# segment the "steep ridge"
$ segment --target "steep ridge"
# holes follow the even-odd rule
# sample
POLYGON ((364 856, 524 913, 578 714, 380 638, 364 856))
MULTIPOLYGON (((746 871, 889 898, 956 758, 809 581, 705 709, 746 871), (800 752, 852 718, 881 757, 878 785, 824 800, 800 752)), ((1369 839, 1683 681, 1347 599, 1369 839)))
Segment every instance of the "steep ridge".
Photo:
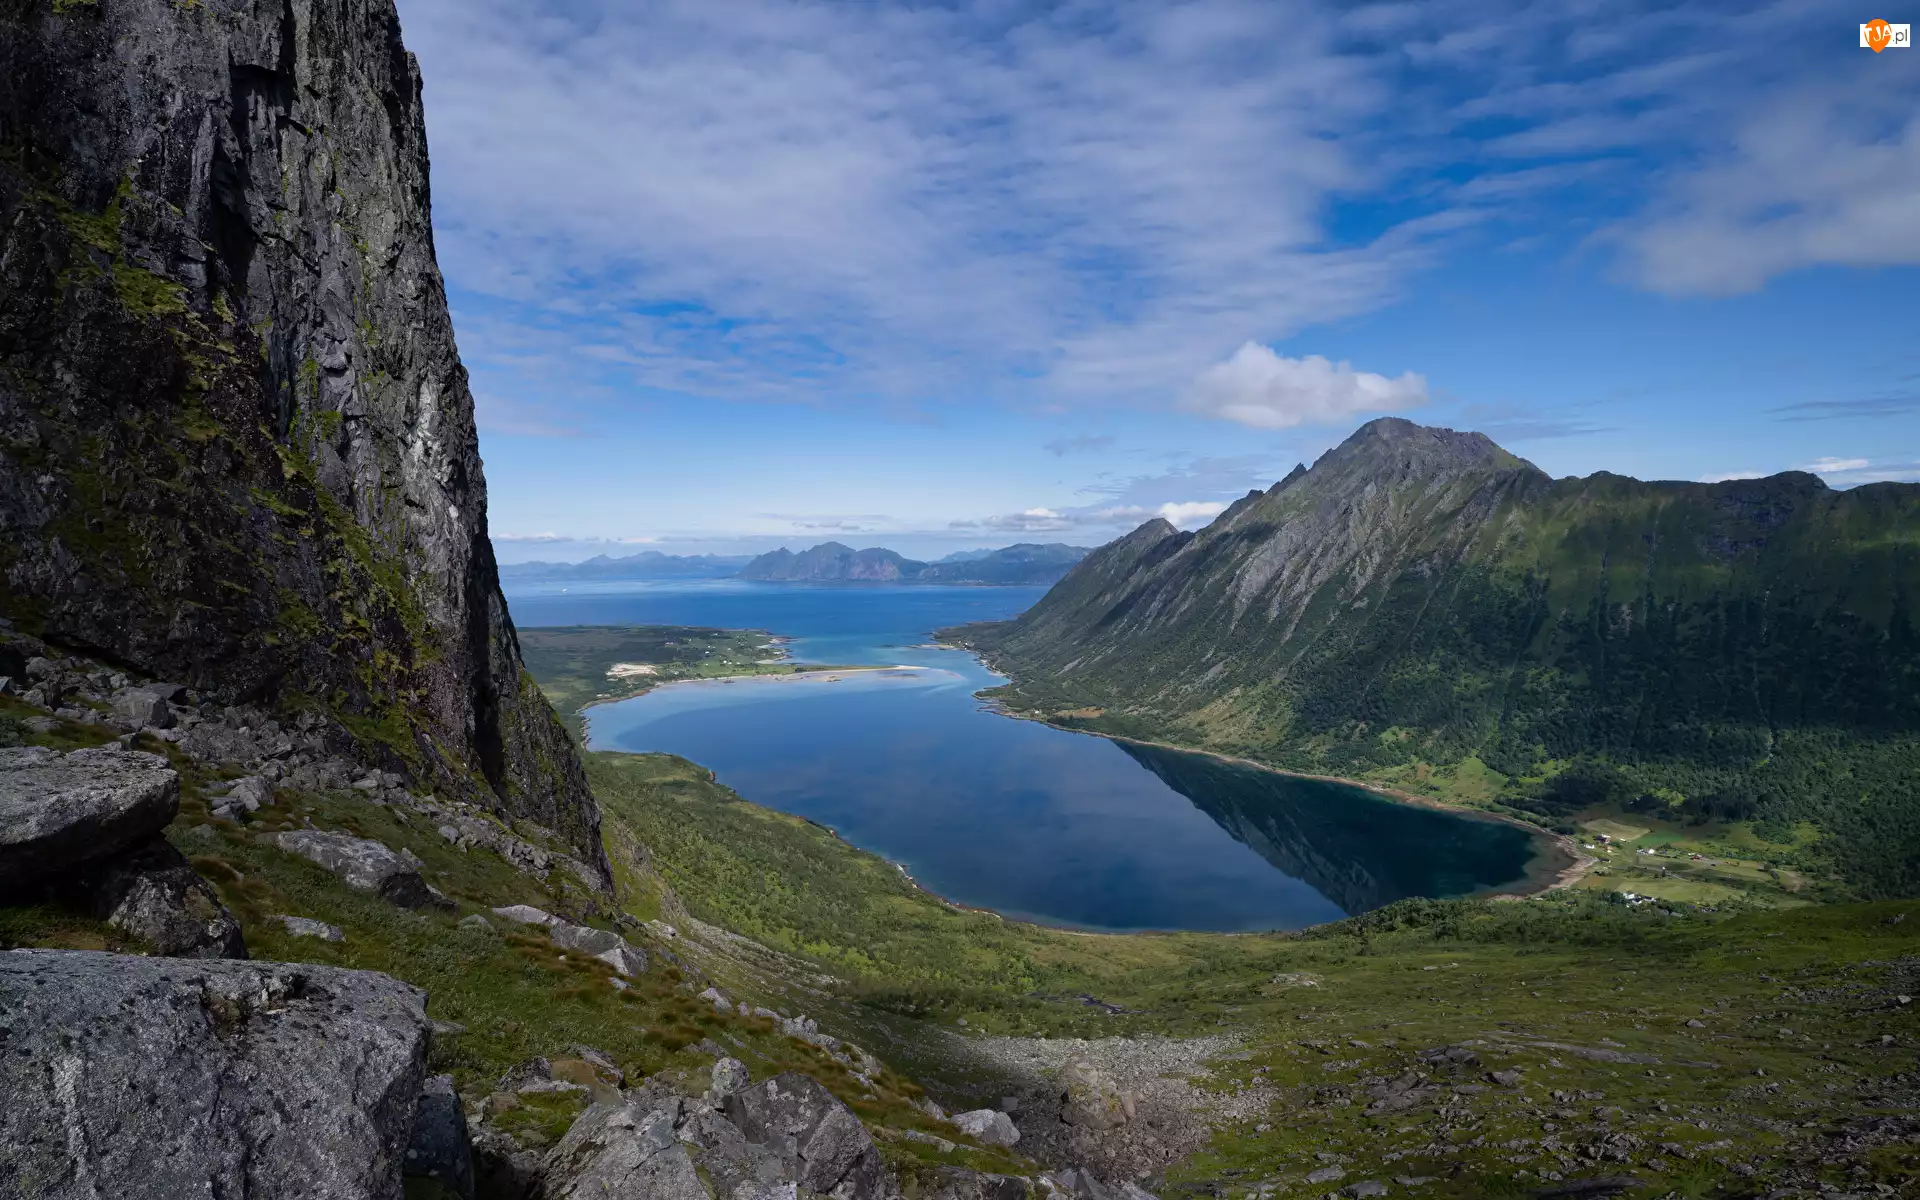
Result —
POLYGON ((1803 472, 1716 484, 1642 482, 1608 474, 1555 480, 1481 436, 1384 419, 1366 425, 1304 472, 1242 500, 1197 534, 1154 521, 1089 557, 1018 621, 959 632, 1015 678, 1007 702, 1097 730, 1231 751, 1287 767, 1352 774, 1474 757, 1508 778, 1547 781, 1509 794, 1550 815, 1611 789, 1627 800, 1652 795, 1692 813, 1816 821, 1845 831, 1849 876, 1871 891, 1919 887, 1913 770, 1920 722, 1920 645, 1913 608, 1920 595, 1920 486, 1880 483, 1837 493, 1803 472))
POLYGON ((563 731, 523 670, 486 533, 486 496, 467 380, 456 349, 432 242, 420 78, 389 0, 176 4, 160 0, 13 3, 0 12, 0 610, 33 635, 233 703, 265 705, 445 790, 551 827, 597 862, 599 817, 563 731))

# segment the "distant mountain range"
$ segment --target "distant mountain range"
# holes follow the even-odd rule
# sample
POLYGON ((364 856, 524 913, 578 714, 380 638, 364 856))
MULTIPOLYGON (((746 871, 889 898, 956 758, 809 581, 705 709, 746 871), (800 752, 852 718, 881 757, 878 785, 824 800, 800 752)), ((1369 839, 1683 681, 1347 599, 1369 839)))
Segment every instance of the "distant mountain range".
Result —
POLYGON ((962 552, 932 564, 906 558, 894 551, 879 547, 857 550, 837 542, 827 542, 797 554, 783 549, 759 556, 738 573, 741 579, 772 581, 944 583, 987 584, 1052 584, 1091 552, 1089 548, 1058 544, 1019 544, 991 551, 962 552))
POLYGON ((934 563, 912 560, 886 548, 856 549, 831 541, 799 553, 783 549, 760 555, 714 555, 674 556, 651 550, 619 558, 602 555, 577 563, 530 562, 500 566, 500 577, 510 580, 610 580, 732 578, 767 581, 945 583, 1023 585, 1053 584, 1090 552, 1089 548, 1058 544, 1019 544, 998 549, 955 552, 934 563))
POLYGON ((1867 895, 1920 892, 1920 486, 1884 482, 1837 492, 1805 472, 1718 483, 1644 482, 1608 473, 1556 480, 1482 436, 1383 418, 1268 490, 1250 493, 1197 533, 1155 520, 1090 555, 1017 621, 957 631, 1015 681, 1004 697, 1012 706, 1090 729, 1226 752, 1300 770, 1406 781, 1420 787, 1431 771, 1488 772, 1501 801, 1554 817, 1609 802, 1697 820, 1748 817, 1785 844, 1801 820, 1825 829, 1832 867, 1867 895))
POLYGON ((576 563, 531 562, 500 565, 499 574, 504 579, 641 579, 664 578, 731 578, 754 559, 752 555, 715 555, 675 556, 656 551, 647 551, 617 559, 601 555, 576 563))

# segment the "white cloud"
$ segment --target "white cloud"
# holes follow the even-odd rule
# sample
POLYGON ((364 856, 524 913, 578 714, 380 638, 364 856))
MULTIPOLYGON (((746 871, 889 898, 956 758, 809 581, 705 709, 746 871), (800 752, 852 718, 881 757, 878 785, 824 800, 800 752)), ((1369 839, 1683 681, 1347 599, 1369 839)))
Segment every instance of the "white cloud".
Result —
POLYGON ((1192 528, 1207 524, 1225 510, 1226 505, 1218 502, 1187 502, 1162 504, 1157 514, 1179 528, 1192 528))
POLYGON ((1757 471, 1733 471, 1700 477, 1699 483, 1715 483, 1742 480, 1747 480, 1763 478, 1765 473, 1757 471))
POLYGON ((1247 342, 1230 358, 1203 371, 1188 390, 1186 406, 1207 415, 1255 427, 1273 429, 1344 421, 1358 414, 1399 411, 1419 406, 1428 398, 1424 377, 1408 372, 1395 378, 1354 370, 1348 362, 1334 363, 1318 354, 1296 359, 1281 356, 1265 345, 1247 342))
POLYGON ((1828 265, 1870 267, 1920 264, 1920 115, 1914 111, 1913 89, 1869 69, 1844 86, 1807 86, 1777 96, 1744 118, 1725 151, 1674 177, 1642 217, 1615 227, 1609 235, 1626 249, 1626 276, 1651 290, 1672 294, 1733 294, 1754 291, 1773 277, 1796 269, 1828 265))
POLYGON ((1038 507, 1011 514, 1000 514, 980 519, 951 522, 952 529, 980 529, 1001 532, 1034 533, 1105 527, 1115 531, 1135 526, 1158 516, 1181 528, 1193 528, 1206 524, 1226 508, 1225 504, 1212 501, 1166 502, 1157 506, 1115 505, 1058 510, 1038 507))
POLYGON ((492 541, 514 543, 536 543, 540 544, 573 542, 581 539, 552 532, 526 534, 512 533, 494 533, 490 535, 492 541))
POLYGON ((1823 475, 1863 471, 1873 465, 1870 460, 1862 458, 1847 458, 1823 457, 1797 469, 1823 475))

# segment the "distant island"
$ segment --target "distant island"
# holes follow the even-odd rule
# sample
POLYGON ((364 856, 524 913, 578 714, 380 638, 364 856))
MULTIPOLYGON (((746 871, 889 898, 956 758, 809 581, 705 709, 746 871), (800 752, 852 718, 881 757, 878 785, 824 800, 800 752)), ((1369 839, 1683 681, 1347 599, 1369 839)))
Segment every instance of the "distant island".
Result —
POLYGON ((1088 548, 1061 544, 1018 544, 995 550, 960 552, 933 564, 909 559, 894 551, 877 547, 857 550, 837 542, 827 542, 797 554, 784 548, 756 557, 737 574, 740 579, 770 581, 932 583, 1008 585, 1019 584, 1052 584, 1092 551, 1088 548))
POLYGON ((1091 552, 1091 548, 1059 544, 1018 544, 997 549, 958 551, 932 563, 909 559, 890 549, 877 547, 858 550, 830 541, 798 553, 783 548, 763 555, 710 555, 676 556, 652 550, 617 558, 600 555, 578 563, 534 562, 502 565, 498 571, 504 580, 732 579, 797 582, 881 582, 1000 585, 1051 585, 1091 552))
POLYGON ((578 563, 532 562, 500 565, 499 574, 504 579, 643 579, 694 578, 732 578, 754 559, 752 555, 710 555, 676 556, 650 550, 633 555, 617 558, 599 555, 578 563))

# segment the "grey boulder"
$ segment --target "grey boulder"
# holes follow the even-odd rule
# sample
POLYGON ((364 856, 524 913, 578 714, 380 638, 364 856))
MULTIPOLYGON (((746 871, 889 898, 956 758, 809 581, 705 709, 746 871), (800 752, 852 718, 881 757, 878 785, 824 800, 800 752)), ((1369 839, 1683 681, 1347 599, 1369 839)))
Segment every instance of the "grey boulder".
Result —
POLYGON ((173 715, 165 699, 154 692, 142 689, 133 689, 120 694, 114 701, 114 713, 124 724, 136 729, 151 727, 162 729, 170 728, 174 723, 173 715))
POLYGON ((666 1111, 644 1112, 631 1105, 595 1105, 579 1117, 548 1157, 543 1195, 549 1200, 710 1200, 688 1153, 677 1137, 672 1114, 666 1111))
POLYGON ((513 905, 492 909, 496 916, 521 924, 551 926, 558 922, 558 918, 544 911, 529 905, 513 905))
POLYGON ((575 925, 556 920, 549 927, 549 936, 556 946, 586 954, 611 965, 618 974, 629 977, 644 973, 648 967, 645 955, 617 934, 595 928, 575 925))
POLYGON ((413 860, 398 853, 379 842, 338 833, 309 830, 299 830, 276 834, 274 840, 281 848, 305 858, 338 876, 352 887, 372 892, 397 905, 409 908, 420 908, 442 903, 441 899, 425 882, 413 860))
POLYGON ((276 914, 271 918, 280 922, 290 936, 310 938, 336 943, 345 941, 344 931, 337 926, 321 921, 292 915, 276 914))
POLYGON ((1019 1141, 1020 1133, 1006 1113, 991 1109, 981 1109, 954 1115, 949 1120, 964 1133, 985 1144, 1010 1147, 1019 1141))
POLYGON ((208 882, 198 874, 176 848, 160 837, 134 851, 96 865, 87 871, 82 886, 95 914, 117 929, 149 944, 156 954, 169 957, 244 959, 248 957, 240 925, 208 882))
POLYGON ((815 1079, 795 1072, 788 1072, 737 1093, 727 1105, 727 1114, 749 1142, 765 1144, 789 1164, 794 1182, 807 1191, 833 1195, 839 1200, 879 1200, 888 1190, 882 1160, 868 1132, 851 1111, 815 1079))
POLYGON ((249 776, 235 781, 228 792, 224 804, 232 806, 237 806, 251 812, 273 803, 273 786, 267 779, 257 776, 249 776))
POLYGON ((114 748, 87 748, 63 755, 42 747, 0 748, 0 889, 66 871, 83 862, 112 855, 150 839, 175 817, 179 803, 178 776, 159 755, 114 748))
POLYGON ((724 1107, 728 1101, 746 1087, 750 1082, 748 1070, 742 1062, 732 1057, 723 1057, 715 1061, 711 1070, 710 1085, 706 1095, 707 1102, 716 1107, 724 1107))
POLYGON ((1062 1117, 1067 1123, 1093 1130, 1107 1130, 1126 1124, 1134 1116, 1134 1105, 1131 1096, 1121 1090, 1110 1078, 1087 1062, 1079 1061, 1070 1064, 1062 1073, 1063 1093, 1061 1099, 1062 1117))
POLYGON ((445 1192, 462 1200, 474 1200, 475 1182, 473 1159, 466 1118, 449 1076, 441 1075, 429 1079, 419 1099, 403 1169, 405 1176, 436 1181, 445 1192))
POLYGON ((58 1200, 106 1197, 243 1196, 257 1200, 399 1200, 402 1164, 422 1083, 429 1033, 422 992, 383 975, 314 966, 147 958, 89 952, 18 950, 0 955, 0 1001, 7 1051, 0 1059, 0 1143, 0 1194, 58 1200))

